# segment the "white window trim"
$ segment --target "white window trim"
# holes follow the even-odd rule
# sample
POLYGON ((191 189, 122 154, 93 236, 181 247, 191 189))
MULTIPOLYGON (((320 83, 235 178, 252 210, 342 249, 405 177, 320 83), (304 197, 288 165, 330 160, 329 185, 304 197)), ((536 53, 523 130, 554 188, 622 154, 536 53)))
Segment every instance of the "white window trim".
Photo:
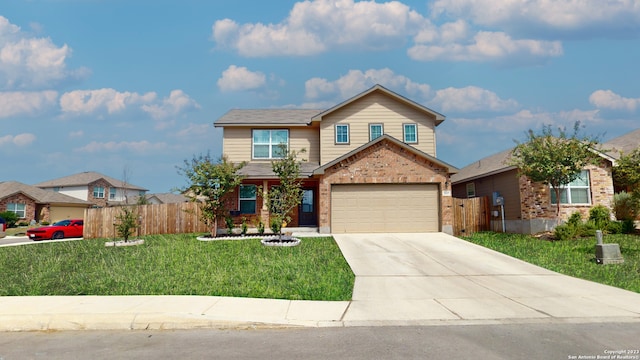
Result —
POLYGON ((279 143, 277 144, 273 143, 272 136, 272 131, 286 131, 287 135, 287 143, 285 144, 288 152, 289 148, 290 134, 289 129, 252 129, 251 139, 252 143, 251 145, 252 159, 257 160, 265 160, 280 159, 284 157, 274 157, 274 149, 281 144, 279 143), (258 144, 261 145, 269 145, 269 157, 255 157, 255 153, 254 132, 257 131, 269 131, 269 144, 258 144))
MULTIPOLYGON (((567 202, 560 202, 561 205, 592 205, 591 193, 591 189, 590 174, 589 170, 582 170, 580 174, 586 174, 586 186, 568 184, 561 187, 560 196, 562 199, 562 192, 566 192, 567 202), (587 189, 587 203, 582 203, 572 202, 571 195, 571 189, 587 189)), ((550 193, 550 200, 551 204, 557 204, 557 198, 554 202, 552 196, 556 195, 553 186, 549 185, 550 193)))
POLYGON ((336 124, 334 128, 335 136, 335 144, 343 145, 348 144, 350 144, 350 129, 349 124, 336 124), (342 142, 343 141, 338 141, 338 128, 341 127, 346 127, 346 141, 342 142))
POLYGON ((112 200, 116 199, 117 195, 117 189, 115 188, 109 188, 109 199, 112 200))
POLYGON ((407 123, 403 124, 403 142, 407 143, 408 144, 414 144, 418 143, 418 129, 417 124, 413 123, 407 123), (408 126, 410 126, 414 128, 415 130, 415 141, 407 141, 407 137, 406 128, 408 126))
POLYGON ((22 203, 7 203, 7 211, 13 212, 17 217, 22 219, 26 217, 26 204, 22 203), (21 205, 22 209, 20 210, 18 210, 18 205, 21 205), (8 206, 13 205, 13 209, 8 208, 10 207, 8 206), (22 213, 22 216, 20 216, 20 213, 22 213))
POLYGON ((93 189, 93 197, 99 199, 103 199, 105 196, 105 188, 101 186, 94 186, 93 189), (95 190, 97 189, 101 189, 101 192, 95 190), (100 195, 101 193, 101 197, 100 195))
POLYGON ((375 140, 373 137, 372 127, 380 127, 380 136, 384 135, 384 125, 381 123, 371 123, 373 124, 369 124, 369 141, 371 141, 375 140))

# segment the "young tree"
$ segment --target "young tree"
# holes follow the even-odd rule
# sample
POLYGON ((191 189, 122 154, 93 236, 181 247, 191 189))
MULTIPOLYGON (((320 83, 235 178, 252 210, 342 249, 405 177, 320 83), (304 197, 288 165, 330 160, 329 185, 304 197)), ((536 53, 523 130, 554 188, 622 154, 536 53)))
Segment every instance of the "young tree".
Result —
POLYGON ((138 217, 136 209, 134 207, 125 205, 120 207, 120 213, 116 215, 116 219, 118 222, 116 226, 116 230, 119 236, 123 237, 124 242, 128 242, 129 237, 132 235, 137 228, 137 223, 138 217))
POLYGON ((178 169, 179 174, 184 175, 188 180, 190 185, 180 190, 193 201, 199 202, 202 212, 202 219, 211 230, 211 236, 215 238, 217 231, 217 222, 220 217, 224 218, 229 212, 229 198, 226 196, 242 183, 242 177, 238 172, 245 164, 244 162, 237 165, 230 161, 223 155, 216 163, 209 154, 206 155, 195 156, 190 160, 184 160, 184 167, 178 169))
POLYGON ((306 152, 304 148, 300 152, 292 151, 287 152, 286 147, 280 151, 287 155, 279 160, 272 161, 272 169, 279 179, 279 185, 271 188, 267 194, 267 200, 270 211, 270 222, 273 231, 279 233, 283 222, 291 222, 291 212, 301 203, 303 195, 302 184, 300 177, 300 161, 297 160, 297 154, 306 152))
POLYGON ((580 135, 580 122, 575 122, 572 134, 568 134, 565 128, 559 128, 557 137, 550 125, 545 125, 540 133, 536 134, 530 129, 527 134, 527 141, 523 143, 518 142, 512 153, 510 164, 519 168, 519 173, 528 177, 533 181, 551 185, 554 191, 557 205, 556 216, 560 213, 561 193, 563 187, 578 178, 583 168, 588 164, 597 162, 600 158, 594 151, 598 142, 597 138, 580 135))

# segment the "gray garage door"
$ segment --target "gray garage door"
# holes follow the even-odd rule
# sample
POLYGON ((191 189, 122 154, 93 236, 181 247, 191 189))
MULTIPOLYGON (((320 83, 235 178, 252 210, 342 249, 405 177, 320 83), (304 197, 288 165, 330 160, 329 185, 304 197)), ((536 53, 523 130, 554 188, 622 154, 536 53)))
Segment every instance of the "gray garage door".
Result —
POLYGON ((438 188, 437 184, 336 184, 331 187, 331 232, 337 233, 376 232, 432 232, 439 231, 438 188))

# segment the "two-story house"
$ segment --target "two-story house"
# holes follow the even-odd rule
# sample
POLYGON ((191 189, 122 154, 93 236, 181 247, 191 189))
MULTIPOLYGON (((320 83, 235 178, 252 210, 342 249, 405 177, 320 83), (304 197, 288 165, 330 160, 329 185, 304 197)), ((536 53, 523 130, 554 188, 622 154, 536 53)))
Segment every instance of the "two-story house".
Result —
POLYGON ((269 210, 259 189, 266 193, 270 187, 277 186, 278 180, 271 168, 271 162, 283 156, 280 144, 284 144, 288 150, 299 151, 305 149, 301 169, 304 191, 303 199, 289 227, 316 227, 322 233, 369 232, 428 232, 441 231, 452 233, 452 201, 450 187, 450 175, 456 172, 456 168, 436 158, 436 127, 445 120, 444 115, 377 85, 329 109, 324 110, 278 109, 248 110, 231 110, 216 121, 213 126, 223 128, 223 152, 233 163, 248 162, 241 172, 244 177, 243 184, 235 191, 233 210, 253 222, 258 218, 268 224, 269 210))
POLYGON ((42 182, 34 185, 45 190, 57 192, 79 199, 87 201, 98 207, 103 207, 122 204, 129 199, 140 196, 144 196, 148 190, 144 188, 118 180, 96 172, 84 172, 68 176, 42 182))

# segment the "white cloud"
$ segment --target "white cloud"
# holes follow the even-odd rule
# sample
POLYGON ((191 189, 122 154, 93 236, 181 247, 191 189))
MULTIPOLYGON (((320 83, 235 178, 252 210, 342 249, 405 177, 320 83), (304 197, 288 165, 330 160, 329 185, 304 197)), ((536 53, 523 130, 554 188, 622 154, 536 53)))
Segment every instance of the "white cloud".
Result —
POLYGON ((329 97, 343 100, 353 96, 377 84, 387 87, 396 91, 402 91, 413 97, 419 97, 424 99, 430 95, 430 85, 417 83, 404 76, 395 74, 392 70, 385 68, 383 69, 372 69, 364 71, 358 70, 351 70, 345 75, 334 81, 330 81, 322 78, 313 78, 305 82, 305 96, 310 99, 315 99, 329 97))
POLYGON ((13 145, 22 147, 30 145, 36 140, 36 135, 29 133, 24 133, 13 136, 11 135, 6 135, 0 138, 0 146, 5 145, 13 145))
POLYGON ((4 118, 19 115, 35 115, 52 108, 55 106, 58 95, 57 91, 42 91, 38 92, 0 92, 0 118, 4 118))
POLYGON ((263 73, 250 71, 245 67, 240 67, 233 65, 231 65, 223 72, 221 78, 218 79, 217 84, 221 91, 226 92, 238 91, 253 90, 263 87, 266 83, 266 77, 263 73))
POLYGON ((312 55, 327 51, 330 48, 353 48, 375 50, 396 47, 404 43, 408 35, 415 35, 419 29, 425 27, 430 21, 399 1, 379 3, 372 1, 334 0, 317 0, 296 3, 285 20, 277 24, 237 24, 234 20, 226 19, 216 21, 213 26, 213 38, 220 47, 237 50, 242 56, 255 57, 290 55, 299 56, 312 55))
POLYGON ((70 132, 68 136, 71 138, 80 138, 84 137, 84 131, 80 130, 76 131, 70 132))
POLYGON ((11 89, 21 89, 46 88, 66 80, 82 78, 88 76, 88 69, 67 70, 66 61, 71 55, 71 49, 66 45, 56 46, 50 38, 37 38, 21 32, 19 27, 10 23, 8 19, 0 16, 0 87, 11 89))
POLYGON ((562 36, 559 32, 581 33, 599 36, 606 36, 614 34, 623 34, 628 36, 630 31, 640 28, 640 7, 636 0, 530 0, 526 1, 506 0, 435 0, 431 7, 433 17, 443 16, 460 17, 468 19, 481 26, 498 27, 511 31, 517 31, 530 34, 547 32, 562 36))
POLYGON ((77 148, 73 151, 94 153, 99 152, 114 152, 123 151, 139 153, 144 153, 166 149, 167 144, 163 142, 157 143, 152 143, 143 139, 143 141, 133 142, 117 142, 113 141, 107 142, 98 142, 94 141, 81 148, 77 148))
POLYGON ((186 111, 200 108, 200 105, 181 90, 172 90, 169 96, 164 98, 161 104, 143 105, 142 107, 143 111, 147 112, 155 119, 162 119, 178 115, 186 111))
POLYGON ((506 100, 502 99, 496 94, 488 90, 473 86, 461 88, 454 88, 452 87, 436 91, 436 96, 429 102, 436 108, 440 109, 445 112, 460 112, 483 111, 490 111, 497 112, 517 109, 518 105, 517 101, 510 99, 506 100))
POLYGON ((408 54, 413 60, 426 61, 442 60, 455 61, 492 61, 510 59, 525 59, 529 62, 550 57, 556 57, 563 54, 562 44, 558 41, 547 41, 527 39, 512 39, 508 34, 501 32, 490 32, 482 31, 477 33, 467 42, 456 43, 442 42, 436 42, 432 44, 418 44, 408 49, 408 54))
POLYGON ((150 103, 155 100, 156 94, 152 92, 142 94, 127 92, 119 92, 110 88, 105 88, 94 90, 76 90, 63 94, 60 98, 60 106, 63 113, 70 114, 90 114, 105 111, 110 114, 124 111, 128 106, 150 103))
POLYGON ((624 110, 632 112, 636 110, 640 105, 640 98, 626 98, 619 95, 610 90, 599 90, 592 93, 589 98, 590 103, 599 108, 611 109, 616 110, 624 110))

